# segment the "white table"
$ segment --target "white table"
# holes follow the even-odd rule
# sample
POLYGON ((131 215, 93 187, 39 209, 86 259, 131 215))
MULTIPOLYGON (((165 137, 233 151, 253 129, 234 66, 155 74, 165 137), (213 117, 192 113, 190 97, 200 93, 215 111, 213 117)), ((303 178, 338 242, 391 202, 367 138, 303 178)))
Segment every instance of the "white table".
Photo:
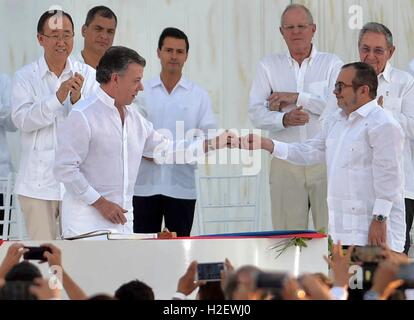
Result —
MULTIPOLYGON (((135 279, 143 281, 153 288, 156 299, 170 299, 175 292, 178 279, 185 271, 190 262, 194 260, 201 262, 218 262, 228 258, 236 268, 249 263, 268 271, 308 272, 321 272, 327 274, 328 268, 323 258, 327 253, 327 238, 308 240, 308 248, 303 248, 300 253, 294 248, 290 248, 276 259, 277 253, 268 248, 281 241, 281 239, 257 238, 249 238, 221 239, 181 239, 159 240, 129 240, 107 241, 57 241, 51 242, 62 250, 63 264, 66 270, 89 295, 100 293, 112 294, 122 284, 135 279)), ((8 247, 13 242, 4 242, 0 247, 0 260, 2 260, 8 247)), ((47 264, 41 264, 40 268, 46 277, 48 274, 47 264)), ((38 246, 39 242, 24 241, 26 246, 38 246)))

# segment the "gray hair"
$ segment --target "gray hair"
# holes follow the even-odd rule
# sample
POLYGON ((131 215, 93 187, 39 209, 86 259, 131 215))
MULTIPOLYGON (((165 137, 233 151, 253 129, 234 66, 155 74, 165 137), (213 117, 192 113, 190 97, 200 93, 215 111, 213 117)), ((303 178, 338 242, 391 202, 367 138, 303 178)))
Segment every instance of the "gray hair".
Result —
POLYGON ((393 36, 390 30, 384 25, 380 23, 374 22, 369 22, 364 25, 359 34, 358 46, 360 46, 363 37, 365 33, 370 32, 381 34, 385 36, 388 48, 392 47, 393 45, 393 36))
POLYGON ((286 7, 281 16, 280 26, 283 26, 283 20, 285 15, 289 10, 296 9, 301 9, 305 11, 306 15, 307 15, 308 23, 313 24, 314 22, 313 17, 309 9, 303 5, 299 4, 291 4, 286 7))

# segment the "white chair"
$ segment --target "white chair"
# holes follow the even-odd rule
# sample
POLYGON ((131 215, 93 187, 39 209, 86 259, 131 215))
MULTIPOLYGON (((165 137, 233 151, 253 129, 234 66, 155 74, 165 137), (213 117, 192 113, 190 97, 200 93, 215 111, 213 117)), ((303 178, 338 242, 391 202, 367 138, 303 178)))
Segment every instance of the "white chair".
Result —
POLYGON ((3 227, 3 231, 0 235, 0 239, 5 240, 24 240, 24 229, 25 231, 24 220, 16 197, 13 193, 15 178, 15 174, 10 173, 8 177, 0 177, 0 193, 3 197, 3 204, 0 208, 1 211, 3 211, 3 220, 0 220, 0 223, 3 227))
POLYGON ((197 205, 199 234, 204 235, 206 231, 206 224, 215 224, 216 228, 212 230, 222 229, 219 231, 208 232, 208 234, 215 233, 258 231, 260 215, 259 206, 259 175, 216 176, 199 176, 199 170, 195 170, 197 198, 197 205))

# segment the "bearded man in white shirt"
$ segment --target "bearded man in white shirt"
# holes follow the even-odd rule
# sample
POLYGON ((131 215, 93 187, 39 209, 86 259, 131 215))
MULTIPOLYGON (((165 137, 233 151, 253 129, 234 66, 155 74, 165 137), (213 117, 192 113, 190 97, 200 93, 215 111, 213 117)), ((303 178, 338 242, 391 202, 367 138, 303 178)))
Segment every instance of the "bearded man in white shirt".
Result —
POLYGON ((133 221, 132 198, 139 167, 143 156, 154 159, 157 163, 167 160, 165 156, 171 157, 184 150, 186 162, 192 163, 209 150, 229 146, 238 147, 240 139, 228 132, 209 140, 200 139, 173 142, 154 130, 152 124, 141 116, 137 109, 130 105, 138 93, 143 90, 142 80, 145 60, 133 50, 125 47, 111 47, 103 56, 97 68, 96 78, 100 85, 95 94, 81 103, 73 109, 58 136, 58 149, 54 173, 58 179, 65 184, 66 190, 62 206, 62 225, 64 237, 71 237, 97 230, 107 230, 130 235, 133 231, 133 221))
POLYGON ((340 109, 325 122, 322 130, 317 136, 302 143, 286 143, 250 135, 242 139, 242 148, 255 149, 263 148, 279 158, 300 165, 310 165, 326 162, 328 171, 328 184, 329 232, 334 242, 340 241, 344 246, 357 245, 387 245, 396 252, 403 252, 405 242, 405 232, 403 154, 404 134, 402 128, 395 119, 381 108, 376 102, 378 81, 376 71, 368 64, 358 62, 344 66, 339 74, 334 91, 340 109))
MULTIPOLYGON (((210 99, 206 91, 188 79, 182 74, 183 68, 188 57, 189 43, 187 35, 182 31, 176 28, 165 28, 159 38, 157 54, 160 60, 162 69, 160 75, 149 81, 145 85, 145 90, 139 104, 140 110, 153 125, 155 130, 169 130, 172 139, 180 139, 179 134, 185 135, 195 130, 199 130, 207 135, 209 129, 216 129, 216 124, 210 99)), ((192 228, 196 198, 195 179, 194 174, 195 166, 188 164, 167 164, 160 167, 150 159, 144 159, 141 165, 135 188, 134 199, 134 231, 138 233, 153 233, 161 231, 162 222, 164 217, 166 227, 170 230, 176 232, 178 236, 189 236, 192 228)))
MULTIPOLYGON (((332 89, 342 64, 338 57, 330 53, 318 52, 312 42, 316 29, 312 16, 309 10, 302 5, 293 4, 288 6, 282 14, 280 30, 289 50, 288 54, 276 54, 265 57, 259 62, 256 75, 251 88, 250 97, 249 117, 255 127, 269 131, 271 137, 286 142, 303 142, 317 134, 321 128, 321 119, 326 115, 328 98, 333 100, 332 89)), ((272 159, 270 174, 270 187, 272 210, 272 220, 274 229, 308 229, 309 208, 311 208, 314 226, 318 230, 327 228, 328 216, 326 197, 326 165, 319 165, 307 167, 298 166, 283 162, 278 159, 272 159)))
POLYGON ((84 97, 90 95, 96 88, 95 71, 87 65, 72 61, 69 57, 73 48, 74 26, 71 16, 66 12, 56 10, 45 12, 39 19, 37 29, 37 38, 45 53, 37 61, 27 65, 17 71, 13 79, 11 100, 12 106, 12 119, 17 128, 21 131, 21 156, 19 170, 16 182, 15 192, 19 197, 20 205, 25 217, 28 234, 32 240, 53 240, 60 234, 58 225, 63 186, 54 178, 53 171, 57 134, 64 120, 73 106, 84 97))
POLYGON ((87 64, 95 69, 106 50, 112 46, 114 40, 117 24, 117 17, 111 9, 105 6, 95 6, 89 10, 84 24, 82 27, 81 32, 84 39, 84 49, 73 55, 74 60, 87 64))
POLYGON ((397 69, 391 66, 390 61, 395 51, 395 47, 393 44, 393 36, 391 32, 385 25, 379 23, 371 22, 364 25, 360 32, 358 47, 361 61, 370 64, 376 71, 378 78, 378 96, 379 104, 396 119, 404 131, 405 135, 403 158, 404 164, 405 186, 405 208, 407 229, 406 230, 406 241, 404 253, 408 254, 410 247, 410 231, 412 227, 414 214, 414 162, 411 144, 414 138, 414 78, 408 73, 402 70, 397 69))

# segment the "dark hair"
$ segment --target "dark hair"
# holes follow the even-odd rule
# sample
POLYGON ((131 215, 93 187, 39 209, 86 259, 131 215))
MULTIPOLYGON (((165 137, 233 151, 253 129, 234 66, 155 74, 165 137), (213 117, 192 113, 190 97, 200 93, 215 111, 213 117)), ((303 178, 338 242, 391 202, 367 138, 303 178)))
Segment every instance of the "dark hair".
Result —
POLYGON ((61 17, 65 16, 70 20, 72 27, 72 31, 74 31, 74 24, 71 16, 67 13, 61 10, 51 10, 44 12, 39 19, 37 27, 37 33, 41 35, 44 31, 44 27, 46 22, 52 17, 56 16, 55 18, 57 19, 61 17))
POLYGON ((164 42, 165 38, 170 37, 172 38, 185 40, 187 54, 189 51, 189 41, 187 35, 182 31, 176 28, 170 27, 168 27, 163 30, 159 38, 158 44, 158 48, 160 51, 162 47, 164 42))
POLYGON ((201 300, 225 300, 224 292, 223 291, 221 287, 221 282, 219 281, 215 281, 217 282, 207 282, 205 285, 201 285, 199 288, 198 295, 198 299, 201 300))
POLYGON ((27 261, 23 261, 13 266, 5 276, 5 280, 8 281, 32 281, 36 278, 40 278, 43 276, 42 275, 38 267, 31 263, 27 261))
POLYGON ((370 98, 375 99, 377 95, 378 83, 378 78, 376 73, 374 69, 371 65, 361 62, 356 62, 347 64, 342 67, 342 69, 352 68, 356 70, 355 76, 352 82, 354 90, 360 87, 365 85, 369 87, 369 94, 370 98))
POLYGON ((91 296, 86 300, 92 300, 90 301, 97 300, 95 301, 102 300, 117 300, 117 299, 107 294, 96 294, 91 296))
POLYGON ((29 281, 6 281, 6 282, 3 287, 0 288, 0 300, 38 300, 36 296, 30 292, 30 288, 33 284, 33 282, 29 281))
POLYGON ((113 11, 109 8, 105 6, 95 6, 89 10, 86 17, 85 24, 87 27, 93 21, 96 16, 99 16, 110 19, 115 19, 115 23, 117 26, 117 17, 113 11))
POLYGON ((96 79, 99 84, 104 84, 109 82, 113 73, 121 73, 125 72, 129 64, 136 63, 145 68, 146 63, 145 59, 132 49, 120 46, 113 46, 107 50, 101 59, 96 69, 96 79))
POLYGON ((138 280, 134 280, 125 284, 124 284, 116 290, 115 294, 115 298, 122 300, 130 301, 145 300, 154 300, 154 293, 151 287, 144 283, 138 280))

